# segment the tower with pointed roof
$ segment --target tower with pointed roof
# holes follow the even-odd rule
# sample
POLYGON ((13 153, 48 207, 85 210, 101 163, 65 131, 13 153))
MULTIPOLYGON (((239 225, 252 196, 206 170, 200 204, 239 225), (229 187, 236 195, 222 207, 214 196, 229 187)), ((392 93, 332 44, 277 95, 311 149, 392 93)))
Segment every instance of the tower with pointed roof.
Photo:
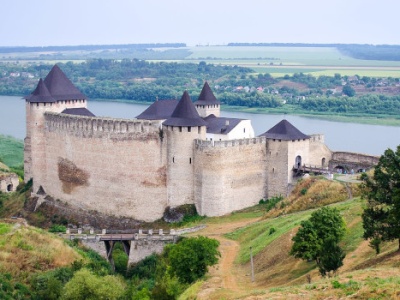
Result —
POLYGON ((310 136, 303 133, 286 120, 282 120, 266 132, 260 135, 266 137, 267 141, 266 145, 267 170, 267 179, 268 183, 267 188, 267 193, 269 197, 279 195, 286 196, 290 190, 290 185, 293 181, 293 168, 297 168, 309 162, 310 136))
POLYGON ((206 133, 206 123, 199 115, 187 91, 185 91, 170 118, 163 122, 163 134, 166 138, 167 160, 167 206, 174 207, 185 204, 194 204, 194 184, 193 184, 195 160, 194 153, 194 139, 205 139, 206 133))
POLYGON ((201 92, 197 101, 194 103, 197 110, 199 114, 202 118, 204 118, 212 114, 219 118, 220 114, 220 101, 216 98, 207 82, 205 82, 201 92))
POLYGON ((44 130, 45 124, 44 114, 47 112, 62 112, 66 109, 81 108, 87 108, 86 98, 73 84, 61 70, 58 65, 54 65, 44 80, 40 79, 36 88, 31 94, 24 97, 26 101, 26 134, 24 150, 24 161, 25 179, 26 181, 31 178, 35 178, 34 185, 34 190, 39 188, 37 185, 45 180, 46 158, 44 130))

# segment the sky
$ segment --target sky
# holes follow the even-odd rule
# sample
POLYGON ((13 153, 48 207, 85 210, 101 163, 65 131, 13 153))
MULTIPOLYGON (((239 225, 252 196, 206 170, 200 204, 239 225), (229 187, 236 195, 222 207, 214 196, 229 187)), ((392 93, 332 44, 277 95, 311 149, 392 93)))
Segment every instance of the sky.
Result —
POLYGON ((0 20, 0 46, 43 46, 121 44, 156 43, 185 43, 189 46, 200 45, 223 45, 231 42, 276 43, 346 43, 369 44, 400 44, 400 0, 268 0, 204 0, 200 1, 180 0, 0 0, 1 15, 0 20))

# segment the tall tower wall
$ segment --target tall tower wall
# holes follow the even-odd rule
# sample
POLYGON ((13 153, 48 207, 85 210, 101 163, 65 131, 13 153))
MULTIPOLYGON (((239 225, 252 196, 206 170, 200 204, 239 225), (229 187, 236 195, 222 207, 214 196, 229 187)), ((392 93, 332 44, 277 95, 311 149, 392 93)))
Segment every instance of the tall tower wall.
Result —
POLYGON ((263 138, 256 138, 214 142, 197 140, 195 151, 195 201, 198 212, 202 215, 213 216, 219 216, 257 204, 259 200, 265 197, 267 189, 266 166, 266 140, 263 138))
POLYGON ((39 182, 42 182, 45 177, 46 167, 46 150, 45 146, 46 140, 45 134, 46 130, 44 113, 49 112, 60 112, 67 108, 79 108, 87 106, 86 100, 68 100, 66 101, 60 101, 53 103, 32 103, 26 100, 26 135, 24 149, 24 160, 25 180, 27 181, 31 178, 33 178, 33 190, 36 192, 40 185, 39 182))
POLYGON ((196 159, 194 155, 194 139, 205 139, 206 133, 206 126, 163 126, 163 133, 166 137, 167 143, 167 188, 168 206, 174 207, 185 204, 192 204, 195 202, 193 185, 194 181, 194 167, 196 159))

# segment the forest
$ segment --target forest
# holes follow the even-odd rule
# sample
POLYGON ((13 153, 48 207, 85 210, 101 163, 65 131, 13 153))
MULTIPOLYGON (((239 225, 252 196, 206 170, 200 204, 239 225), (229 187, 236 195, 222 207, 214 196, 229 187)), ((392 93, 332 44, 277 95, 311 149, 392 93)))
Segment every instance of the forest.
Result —
MULTIPOLYGON (((214 92, 223 105, 241 107, 278 109, 283 112, 339 114, 355 116, 360 115, 389 115, 397 119, 400 114, 399 78, 373 78, 365 76, 342 76, 338 74, 331 76, 322 75, 317 77, 308 74, 296 73, 277 78, 265 73, 256 74, 252 69, 245 67, 209 64, 203 61, 197 63, 153 62, 137 59, 90 59, 82 63, 59 63, 60 67, 77 87, 88 97, 93 99, 123 100, 149 103, 157 99, 179 99, 184 90, 188 91, 194 101, 196 100, 205 81, 208 81, 214 92)), ((53 65, 38 63, 16 63, 0 63, 0 95, 14 95, 21 96, 30 94, 34 89, 39 79, 47 75, 53 65)))

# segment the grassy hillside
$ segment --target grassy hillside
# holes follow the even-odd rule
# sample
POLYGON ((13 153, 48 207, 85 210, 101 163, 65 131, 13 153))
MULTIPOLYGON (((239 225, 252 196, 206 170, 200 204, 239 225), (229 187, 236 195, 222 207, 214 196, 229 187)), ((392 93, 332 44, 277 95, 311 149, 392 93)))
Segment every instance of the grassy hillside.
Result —
POLYGON ((266 206, 259 205, 245 212, 239 212, 226 217, 208 220, 209 228, 206 233, 220 240, 221 245, 227 245, 221 250, 225 255, 237 246, 237 256, 229 271, 224 270, 224 262, 211 272, 209 279, 187 291, 183 299, 194 299, 192 295, 197 295, 197 299, 354 299, 399 299, 398 285, 400 281, 398 270, 400 263, 400 253, 398 249, 398 242, 386 243, 382 252, 378 256, 362 237, 363 233, 361 215, 365 202, 359 198, 349 199, 349 188, 353 195, 359 195, 358 187, 354 184, 346 189, 344 183, 315 178, 311 178, 300 182, 290 197, 277 204, 273 210, 259 214, 266 206), (321 278, 315 262, 306 262, 289 255, 293 237, 296 233, 301 221, 307 219, 316 208, 325 205, 331 205, 338 209, 346 222, 347 230, 341 245, 346 254, 343 266, 339 269, 338 276, 329 278, 321 278), (251 283, 250 247, 252 247, 254 265, 255 281, 251 283), (227 246, 233 242, 236 246, 227 246))
POLYGON ((57 268, 66 266, 83 257, 66 244, 61 238, 57 238, 53 235, 38 228, 32 227, 26 224, 23 219, 3 219, 0 224, 0 272, 10 274, 16 281, 26 282, 32 274, 43 272, 57 268))
POLYGON ((8 136, 0 135, 0 161, 4 162, 7 166, 12 167, 18 167, 22 165, 23 165, 23 154, 24 146, 23 141, 17 139, 10 136, 8 136))

